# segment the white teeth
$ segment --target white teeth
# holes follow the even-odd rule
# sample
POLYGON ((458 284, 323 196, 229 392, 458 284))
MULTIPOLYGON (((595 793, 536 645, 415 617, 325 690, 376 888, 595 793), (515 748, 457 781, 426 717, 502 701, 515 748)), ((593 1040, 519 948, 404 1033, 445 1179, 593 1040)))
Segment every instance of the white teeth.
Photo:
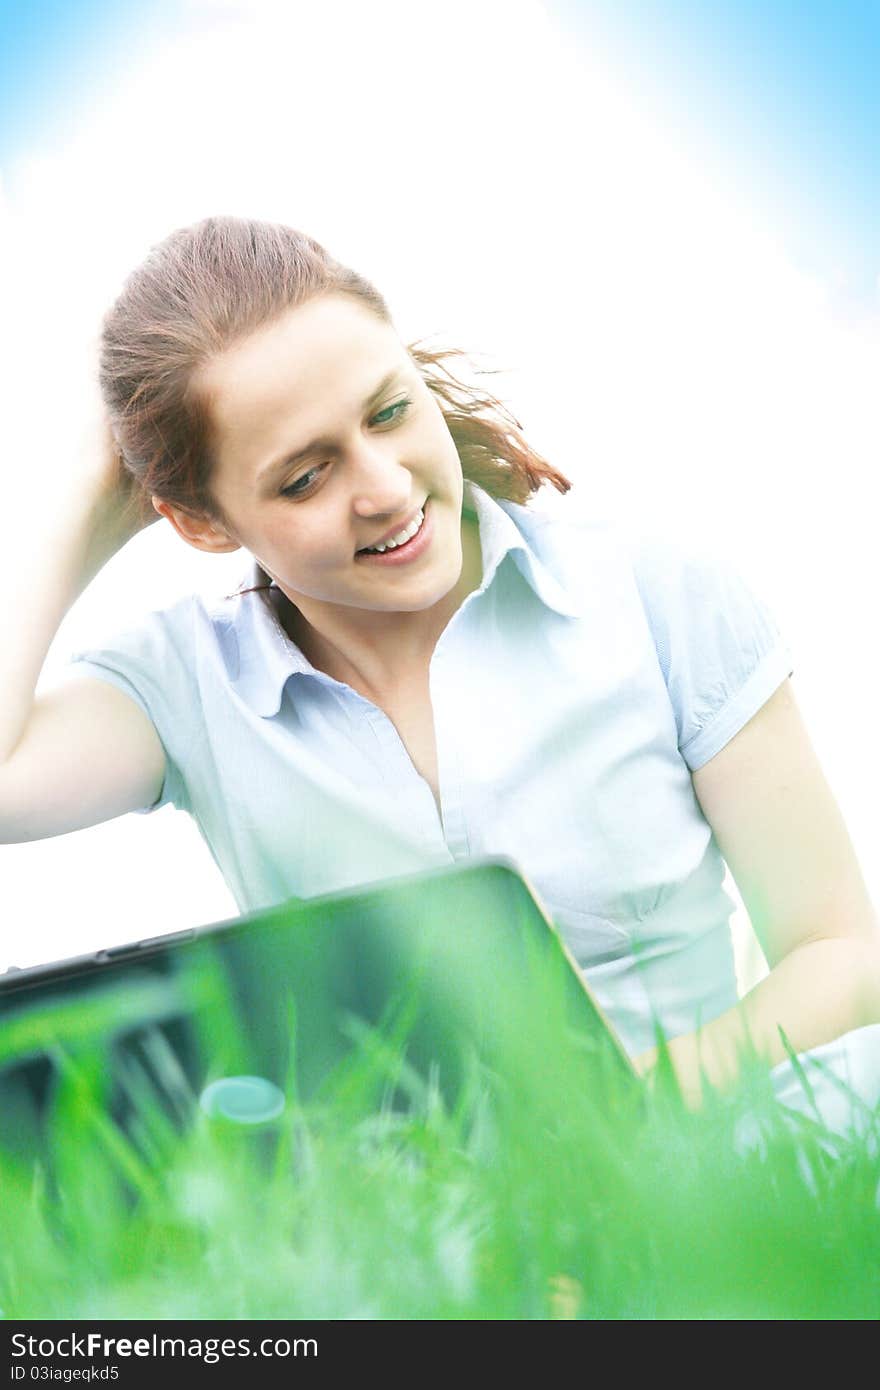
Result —
POLYGON ((398 533, 388 541, 375 547, 366 548, 366 553, 382 553, 386 550, 396 548, 412 538, 419 530, 424 519, 424 511, 420 508, 417 515, 407 528, 398 533))

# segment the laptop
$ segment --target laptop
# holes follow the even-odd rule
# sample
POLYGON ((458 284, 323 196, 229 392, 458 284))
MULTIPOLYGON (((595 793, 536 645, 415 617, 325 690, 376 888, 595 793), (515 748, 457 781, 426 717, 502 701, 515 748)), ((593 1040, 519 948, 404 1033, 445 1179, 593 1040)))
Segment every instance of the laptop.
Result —
POLYGON ((49 1162, 59 1109, 71 1116, 70 1089, 87 1085, 104 1116, 142 1150, 161 1131, 204 1123, 254 1129, 276 1126, 291 1112, 345 1104, 347 1114, 403 1111, 439 1100, 453 1112, 481 1090, 529 1106, 572 1086, 586 1087, 600 1109, 641 1101, 644 1083, 537 896, 513 861, 490 857, 307 900, 293 900, 241 917, 0 976, 0 1146, 5 1158, 49 1162))

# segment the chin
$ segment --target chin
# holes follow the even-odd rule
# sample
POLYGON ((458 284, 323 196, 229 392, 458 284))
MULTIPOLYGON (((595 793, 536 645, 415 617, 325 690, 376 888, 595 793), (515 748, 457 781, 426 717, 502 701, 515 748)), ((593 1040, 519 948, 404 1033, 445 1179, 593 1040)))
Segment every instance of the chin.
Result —
POLYGON ((398 606, 397 611, 421 612, 426 611, 443 602, 455 587, 458 578, 456 574, 447 581, 433 584, 421 596, 417 595, 404 599, 402 604, 398 606))

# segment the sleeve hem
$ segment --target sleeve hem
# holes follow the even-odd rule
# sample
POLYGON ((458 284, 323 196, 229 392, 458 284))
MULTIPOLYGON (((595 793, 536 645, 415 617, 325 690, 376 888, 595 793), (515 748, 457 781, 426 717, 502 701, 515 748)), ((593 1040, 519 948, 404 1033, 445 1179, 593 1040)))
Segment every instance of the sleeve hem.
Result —
POLYGON ((146 815, 161 809, 167 804, 181 810, 188 810, 182 773, 173 759, 152 715, 146 700, 125 674, 90 658, 87 654, 76 653, 71 657, 69 669, 74 669, 85 675, 102 680, 114 686, 132 699, 150 720, 161 742, 165 756, 165 773, 159 796, 148 806, 133 808, 131 814, 146 815))
POLYGON ((740 690, 724 704, 708 723, 679 750, 692 773, 697 770, 718 753, 765 703, 786 678, 794 672, 789 650, 783 645, 778 645, 765 655, 740 690))

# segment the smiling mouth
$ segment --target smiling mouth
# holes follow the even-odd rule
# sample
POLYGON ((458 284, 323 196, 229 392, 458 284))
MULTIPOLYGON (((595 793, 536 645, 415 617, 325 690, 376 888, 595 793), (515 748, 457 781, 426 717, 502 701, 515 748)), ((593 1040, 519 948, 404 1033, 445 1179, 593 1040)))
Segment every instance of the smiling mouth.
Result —
POLYGON ((425 514, 428 503, 427 497, 419 510, 420 514, 419 523, 416 529, 404 540, 395 545, 387 544, 380 546, 362 548, 355 553, 358 555, 374 555, 387 554, 399 550, 403 550, 420 535, 425 523, 425 514))

